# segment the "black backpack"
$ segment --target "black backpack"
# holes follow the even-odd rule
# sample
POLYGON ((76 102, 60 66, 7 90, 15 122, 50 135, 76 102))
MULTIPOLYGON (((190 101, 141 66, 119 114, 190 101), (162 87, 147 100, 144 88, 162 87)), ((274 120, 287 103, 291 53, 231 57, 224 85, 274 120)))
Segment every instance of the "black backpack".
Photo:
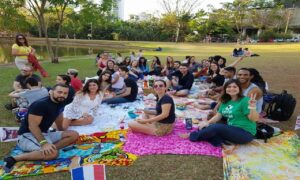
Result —
POLYGON ((284 91, 280 94, 276 95, 275 96, 270 102, 266 112, 267 112, 267 117, 274 120, 283 121, 289 120, 293 113, 296 106, 296 99, 290 94, 288 94, 286 90, 282 90, 284 91))
POLYGON ((257 128, 256 129, 257 131, 255 137, 258 139, 264 139, 265 144, 267 141, 267 139, 271 138, 274 134, 274 128, 266 124, 257 124, 257 128))

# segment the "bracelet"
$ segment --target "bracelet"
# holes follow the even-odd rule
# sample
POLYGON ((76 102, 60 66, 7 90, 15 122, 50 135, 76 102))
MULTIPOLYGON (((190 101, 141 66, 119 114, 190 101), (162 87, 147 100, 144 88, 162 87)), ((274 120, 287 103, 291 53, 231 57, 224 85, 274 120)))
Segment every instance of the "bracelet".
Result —
POLYGON ((248 109, 256 109, 255 105, 254 107, 248 106, 248 109))
POLYGON ((48 140, 43 139, 45 140, 40 141, 39 144, 42 145, 49 143, 46 141, 48 140))

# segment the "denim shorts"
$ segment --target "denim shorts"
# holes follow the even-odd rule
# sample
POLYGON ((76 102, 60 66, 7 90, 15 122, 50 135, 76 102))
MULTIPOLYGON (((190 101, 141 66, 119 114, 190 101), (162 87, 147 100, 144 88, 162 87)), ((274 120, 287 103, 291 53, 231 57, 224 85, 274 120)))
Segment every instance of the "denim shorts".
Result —
MULTIPOLYGON (((32 133, 25 133, 23 134, 18 136, 18 144, 17 144, 22 150, 26 152, 38 151, 42 148, 41 147, 39 143, 35 137, 34 137, 32 133)), ((62 132, 64 131, 57 131, 55 132, 43 133, 43 135, 47 141, 49 143, 53 144, 57 142, 62 139, 62 132)))

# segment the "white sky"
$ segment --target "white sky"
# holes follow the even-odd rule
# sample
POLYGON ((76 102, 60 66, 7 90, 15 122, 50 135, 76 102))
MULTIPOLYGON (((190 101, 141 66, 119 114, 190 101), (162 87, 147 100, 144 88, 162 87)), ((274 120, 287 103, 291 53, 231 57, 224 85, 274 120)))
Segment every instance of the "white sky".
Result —
MULTIPOLYGON (((135 14, 137 15, 141 13, 141 12, 152 13, 157 11, 162 12, 163 10, 163 9, 159 0, 123 0, 125 1, 124 12, 124 19, 129 19, 129 15, 131 14, 135 14)), ((233 2, 233 0, 202 0, 202 5, 201 3, 200 9, 202 9, 206 10, 207 5, 211 4, 212 5, 216 8, 220 8, 222 5, 219 3, 228 2, 233 2)))

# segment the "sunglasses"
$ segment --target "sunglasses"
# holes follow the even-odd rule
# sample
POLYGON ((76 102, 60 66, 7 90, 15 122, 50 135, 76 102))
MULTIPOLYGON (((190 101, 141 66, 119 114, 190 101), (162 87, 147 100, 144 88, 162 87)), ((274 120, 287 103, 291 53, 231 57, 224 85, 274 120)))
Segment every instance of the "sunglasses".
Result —
POLYGON ((18 37, 18 39, 25 39, 22 37, 18 37))
POLYGON ((155 85, 152 87, 157 88, 160 87, 158 88, 163 88, 165 86, 162 84, 158 84, 160 85, 155 85))

